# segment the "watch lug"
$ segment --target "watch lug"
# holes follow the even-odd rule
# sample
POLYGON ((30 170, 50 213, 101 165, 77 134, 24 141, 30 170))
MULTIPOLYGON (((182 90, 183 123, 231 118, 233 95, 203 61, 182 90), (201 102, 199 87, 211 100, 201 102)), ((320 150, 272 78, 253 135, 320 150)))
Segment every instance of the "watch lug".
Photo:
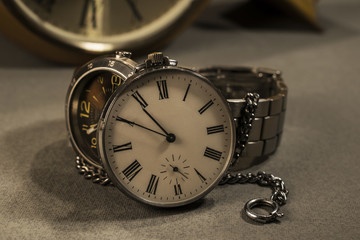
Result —
POLYGON ((98 129, 102 131, 103 129, 104 131, 105 123, 104 118, 101 118, 100 120, 99 118, 98 129))
POLYGON ((259 78, 260 77, 275 77, 273 78, 279 77, 281 76, 281 72, 282 71, 273 69, 267 68, 258 68, 257 67, 256 72, 259 78))
POLYGON ((115 56, 116 58, 120 58, 124 57, 127 58, 131 58, 132 54, 131 52, 123 51, 115 51, 115 56))

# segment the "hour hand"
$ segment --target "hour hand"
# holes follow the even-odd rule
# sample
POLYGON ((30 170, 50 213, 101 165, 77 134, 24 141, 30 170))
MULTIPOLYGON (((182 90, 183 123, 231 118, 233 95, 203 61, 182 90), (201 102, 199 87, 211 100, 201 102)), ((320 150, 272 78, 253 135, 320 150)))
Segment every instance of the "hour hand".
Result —
POLYGON ((175 134, 171 133, 168 133, 155 119, 150 113, 145 110, 145 108, 142 108, 143 110, 158 127, 163 131, 165 135, 163 136, 166 136, 166 140, 170 143, 171 143, 175 142, 176 138, 175 134))
POLYGON ((133 1, 134 0, 126 0, 126 1, 131 9, 136 18, 140 21, 142 21, 142 17, 138 9, 133 1))
POLYGON ((142 109, 155 124, 168 136, 170 134, 158 123, 157 119, 156 121, 154 117, 152 117, 152 115, 144 108, 142 108, 142 109))
POLYGON ((97 130, 97 124, 92 124, 94 125, 91 125, 89 129, 86 130, 86 133, 89 135, 95 131, 97 130))

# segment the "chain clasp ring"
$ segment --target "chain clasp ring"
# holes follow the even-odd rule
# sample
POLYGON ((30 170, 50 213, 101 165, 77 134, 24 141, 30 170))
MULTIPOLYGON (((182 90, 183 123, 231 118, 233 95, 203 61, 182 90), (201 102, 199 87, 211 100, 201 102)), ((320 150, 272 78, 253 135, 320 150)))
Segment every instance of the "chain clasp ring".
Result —
POLYGON ((279 217, 279 218, 283 217, 284 214, 279 212, 279 206, 275 201, 266 199, 256 198, 258 199, 254 199, 250 200, 245 204, 244 209, 247 216, 253 220, 258 222, 265 223, 271 222, 275 220, 275 219, 279 217), (259 214, 252 211, 252 207, 253 208, 257 206, 267 206, 272 208, 273 210, 267 215, 259 214))

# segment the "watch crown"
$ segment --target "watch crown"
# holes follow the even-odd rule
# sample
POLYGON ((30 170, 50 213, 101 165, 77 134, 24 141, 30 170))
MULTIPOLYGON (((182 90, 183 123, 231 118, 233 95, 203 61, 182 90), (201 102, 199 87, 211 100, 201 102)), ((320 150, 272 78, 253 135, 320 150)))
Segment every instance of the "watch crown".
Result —
POLYGON ((115 53, 115 57, 118 58, 124 57, 127 58, 131 58, 132 54, 131 52, 123 51, 116 51, 115 53))
POLYGON ((152 64, 162 64, 166 58, 165 59, 162 52, 155 52, 148 55, 148 61, 151 61, 152 64))
POLYGON ((150 54, 149 54, 147 59, 145 60, 145 64, 147 68, 151 67, 162 66, 176 66, 178 61, 174 60, 168 58, 170 57, 164 56, 162 52, 155 52, 150 54))

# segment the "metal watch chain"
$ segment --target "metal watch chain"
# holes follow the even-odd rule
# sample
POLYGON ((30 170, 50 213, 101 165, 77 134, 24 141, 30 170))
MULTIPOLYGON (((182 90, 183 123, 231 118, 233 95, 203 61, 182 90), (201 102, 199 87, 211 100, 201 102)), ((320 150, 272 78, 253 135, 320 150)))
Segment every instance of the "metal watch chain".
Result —
POLYGON ((84 179, 88 179, 92 180, 93 183, 97 183, 101 185, 112 185, 111 181, 108 176, 106 172, 104 170, 89 164, 84 161, 84 159, 78 156, 77 156, 75 161, 76 165, 77 170, 78 168, 79 173, 83 175, 86 178, 84 179))
MULTIPOLYGON (((263 223, 274 221, 278 217, 282 217, 284 213, 279 213, 279 206, 285 205, 286 203, 288 191, 285 186, 285 183, 278 177, 260 171, 256 174, 251 173, 244 174, 239 172, 237 173, 227 173, 220 182, 219 185, 240 183, 238 184, 253 183, 262 186, 266 186, 271 187, 273 192, 269 200, 260 198, 251 200, 246 203, 244 207, 245 212, 252 220, 263 223), (257 206, 264 206, 262 205, 268 206, 273 208, 273 211, 268 215, 263 215, 255 213, 251 209, 257 206)), ((238 125, 238 130, 237 149, 235 153, 235 163, 239 159, 242 153, 245 149, 248 142, 250 132, 252 127, 252 123, 255 118, 255 112, 257 108, 259 99, 259 94, 255 93, 247 93, 245 100, 245 105, 242 110, 238 125)))
MULTIPOLYGON (((247 202, 244 208, 247 215, 255 221, 266 223, 274 220, 278 217, 282 217, 284 215, 278 212, 280 206, 286 203, 288 191, 287 191, 284 183, 280 178, 264 172, 258 172, 256 175, 251 173, 244 174, 240 173, 226 173, 218 185, 241 183, 239 184, 251 183, 255 183, 261 186, 268 186, 272 188, 273 192, 270 200, 264 199, 254 199, 247 202), (251 209, 256 206, 260 206, 261 205, 271 206, 274 210, 268 215, 262 215, 252 212, 251 209)), ((258 93, 247 93, 245 100, 245 105, 242 110, 241 118, 239 119, 238 128, 237 150, 235 152, 235 162, 239 159, 242 153, 245 149, 248 142, 249 134, 251 130, 253 121, 255 117, 255 112, 257 108, 259 97, 258 93)), ((97 183, 103 185, 112 185, 111 181, 104 170, 89 164, 84 161, 84 159, 78 156, 76 159, 76 167, 80 173, 87 179, 91 179, 93 183, 97 183)))

